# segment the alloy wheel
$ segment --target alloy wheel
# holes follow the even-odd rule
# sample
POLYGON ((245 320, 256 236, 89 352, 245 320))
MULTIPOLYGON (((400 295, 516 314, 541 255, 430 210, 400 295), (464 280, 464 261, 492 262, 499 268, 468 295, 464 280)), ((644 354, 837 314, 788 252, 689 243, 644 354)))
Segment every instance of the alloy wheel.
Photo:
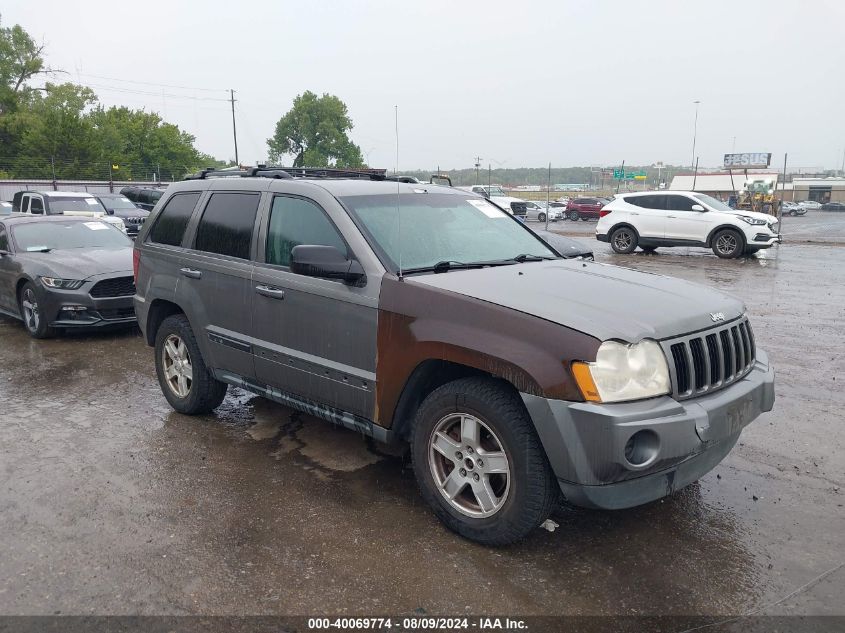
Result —
POLYGON ((166 383, 173 393, 180 398, 186 398, 190 392, 193 380, 193 369, 188 349, 184 341, 178 335, 172 334, 165 341, 162 350, 162 363, 166 383))
POLYGON ((613 238, 615 247, 620 250, 625 250, 631 247, 632 242, 632 238, 631 234, 627 231, 617 231, 613 238))
POLYGON ((25 325, 30 332, 37 332, 40 322, 40 315, 39 308, 34 291, 30 288, 26 288, 23 295, 22 302, 24 321, 25 325))
POLYGON ((727 255, 735 251, 737 247, 737 240, 735 236, 727 232, 726 234, 720 235, 717 240, 716 247, 719 252, 725 255, 727 255))
POLYGON ((492 429, 477 417, 463 413, 450 413, 436 424, 429 440, 429 466, 435 485, 451 507, 463 514, 475 518, 490 517, 501 509, 508 497, 511 479, 510 462, 501 441, 492 429))

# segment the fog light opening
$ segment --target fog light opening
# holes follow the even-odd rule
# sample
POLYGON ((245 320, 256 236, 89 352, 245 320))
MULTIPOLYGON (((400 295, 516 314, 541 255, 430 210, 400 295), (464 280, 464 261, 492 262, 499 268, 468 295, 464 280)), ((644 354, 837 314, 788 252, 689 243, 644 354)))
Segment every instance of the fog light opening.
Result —
POLYGON ((628 440, 625 446, 624 452, 625 458, 629 464, 638 468, 646 466, 652 463, 658 457, 660 441, 657 434, 649 430, 642 430, 633 434, 628 440))

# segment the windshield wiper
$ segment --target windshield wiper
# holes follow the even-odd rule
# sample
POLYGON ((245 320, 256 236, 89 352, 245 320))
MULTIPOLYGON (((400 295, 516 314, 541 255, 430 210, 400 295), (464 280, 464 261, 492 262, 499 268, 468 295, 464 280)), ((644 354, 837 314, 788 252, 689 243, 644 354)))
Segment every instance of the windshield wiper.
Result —
POLYGON ((405 269, 401 270, 404 273, 429 272, 433 272, 437 273, 446 272, 450 270, 464 269, 481 267, 484 264, 476 263, 467 263, 454 260, 443 260, 432 265, 405 269))
POLYGON ((510 261, 514 261, 519 263, 523 263, 529 261, 541 261, 555 259, 552 257, 535 255, 531 254, 520 254, 510 259, 510 261))

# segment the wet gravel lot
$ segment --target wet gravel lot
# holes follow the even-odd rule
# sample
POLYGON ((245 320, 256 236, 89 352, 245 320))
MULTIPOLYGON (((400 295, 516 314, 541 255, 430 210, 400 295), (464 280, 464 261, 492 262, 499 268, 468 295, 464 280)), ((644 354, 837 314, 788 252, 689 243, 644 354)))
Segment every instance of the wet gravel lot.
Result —
MULTIPOLYGON (((0 316, 0 614, 410 614, 414 612, 453 614, 735 614, 758 609, 765 614, 845 614, 845 508, 842 412, 845 408, 845 218, 818 215, 784 220, 787 244, 747 259, 723 262, 702 249, 659 250, 655 255, 615 256, 606 245, 594 242, 597 260, 705 283, 745 299, 759 345, 768 351, 778 373, 775 410, 753 422, 727 459, 699 482, 668 499, 629 511, 609 512, 562 509, 555 533, 538 530, 521 545, 492 550, 462 540, 445 530, 422 503, 406 461, 355 435, 235 389, 215 415, 191 418, 174 413, 160 395, 150 351, 137 332, 83 335, 45 341, 31 341, 18 322, 0 316), (784 597, 831 569, 835 571, 783 601, 784 597)), ((589 238, 595 224, 562 222, 553 228, 589 238)))

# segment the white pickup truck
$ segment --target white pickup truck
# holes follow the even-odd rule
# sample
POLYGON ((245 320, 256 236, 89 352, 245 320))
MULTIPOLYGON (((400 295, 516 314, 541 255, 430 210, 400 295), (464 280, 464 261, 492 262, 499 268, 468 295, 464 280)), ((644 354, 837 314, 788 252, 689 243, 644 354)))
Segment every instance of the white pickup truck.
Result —
POLYGON ((503 208, 524 221, 526 219, 527 205, 526 201, 515 197, 508 196, 501 187, 496 185, 491 186, 477 185, 472 186, 462 186, 457 188, 481 195, 503 208))
POLYGON ((86 192, 46 191, 18 191, 13 198, 13 212, 37 215, 66 215, 94 217, 126 233, 126 226, 121 218, 110 215, 99 201, 92 195, 86 192))

